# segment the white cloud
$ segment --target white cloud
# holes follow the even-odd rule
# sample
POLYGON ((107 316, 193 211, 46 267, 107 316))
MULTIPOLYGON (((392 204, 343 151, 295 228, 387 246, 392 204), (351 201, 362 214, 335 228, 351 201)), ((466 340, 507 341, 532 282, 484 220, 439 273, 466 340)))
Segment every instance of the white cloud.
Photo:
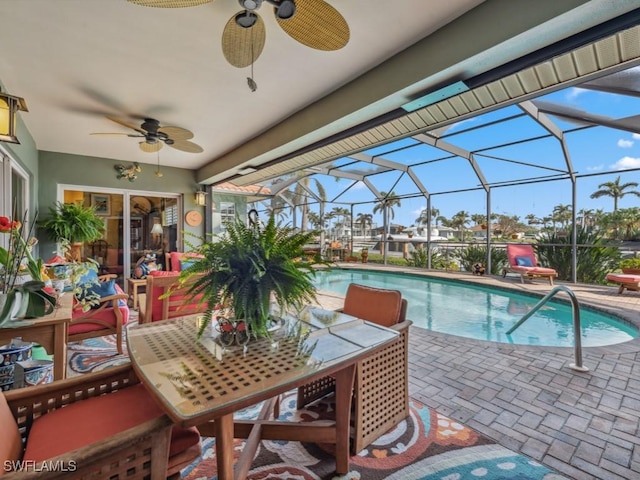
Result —
POLYGON ((426 210, 426 207, 422 206, 424 207, 422 207, 418 209, 413 211, 412 214, 416 216, 417 217, 419 217, 424 210, 426 210))
POLYGON ((602 165, 593 166, 589 166, 587 167, 587 171, 600 171, 604 169, 604 165, 600 164, 602 165))
POLYGON ((365 184, 361 181, 359 181, 349 190, 358 190, 362 189, 367 188, 365 184))
POLYGON ((566 95, 567 100, 571 101, 576 99, 580 94, 586 93, 586 91, 588 90, 575 87, 574 87, 570 89, 569 90, 566 95))
POLYGON ((632 136, 632 138, 636 140, 640 140, 640 134, 636 133, 633 133, 632 136))
POLYGON ((640 158, 637 158, 625 156, 610 166, 611 169, 616 170, 622 170, 636 168, 640 168, 640 158))
POLYGON ((634 143, 632 140, 620 139, 619 139, 617 143, 617 146, 621 148, 628 148, 632 147, 634 143))
POLYGON ((449 133, 460 128, 462 126, 467 123, 472 123, 477 121, 477 119, 475 118, 471 118, 469 119, 463 120, 455 123, 449 126, 445 131, 449 133))

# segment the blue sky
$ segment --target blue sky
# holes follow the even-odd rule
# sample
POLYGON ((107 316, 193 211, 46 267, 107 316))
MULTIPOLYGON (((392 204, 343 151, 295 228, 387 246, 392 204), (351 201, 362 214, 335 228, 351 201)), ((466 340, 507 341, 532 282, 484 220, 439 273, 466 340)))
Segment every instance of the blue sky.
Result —
MULTIPOLYGON (((589 198, 601 183, 612 181, 621 174, 623 183, 634 181, 640 183, 640 172, 624 172, 628 169, 640 168, 640 134, 599 126, 565 134, 573 169, 579 174, 608 173, 579 179, 577 183, 577 209, 601 209, 606 212, 613 211, 613 200, 609 197, 594 199, 589 198)), ((486 212, 486 197, 483 190, 443 194, 443 192, 475 188, 480 185, 468 161, 434 148, 408 138, 364 152, 407 165, 430 162, 422 165, 412 167, 432 196, 432 206, 449 218, 463 209, 471 214, 486 212), (399 146, 416 146, 393 152, 399 146)), ((566 168, 560 143, 552 138, 541 138, 534 141, 522 143, 476 153, 476 159, 488 183, 553 175, 566 168), (521 162, 546 167, 546 169, 512 163, 521 162)), ((476 151, 497 145, 520 141, 529 138, 549 133, 526 115, 487 127, 461 133, 465 130, 499 119, 522 114, 518 107, 511 106, 452 125, 445 133, 444 140, 468 151, 476 151)), ((564 180, 492 189, 492 213, 516 215, 524 221, 527 214, 534 214, 539 217, 550 215, 554 207, 559 204, 571 205, 571 184, 569 180, 564 180)), ((636 115, 640 112, 640 99, 577 88, 569 88, 537 99, 616 119, 636 115)), ((419 193, 410 178, 400 172, 395 171, 368 176, 369 180, 381 191, 393 190, 397 193, 419 193)), ((400 208, 396 207, 393 222, 407 226, 411 225, 426 206, 424 197, 402 199, 400 208)), ((374 196, 363 183, 357 183, 338 198, 339 202, 356 202, 374 201, 374 196)), ((354 181, 324 176, 315 176, 325 187, 328 199, 334 198, 354 181)), ((619 201, 619 208, 640 207, 640 197, 626 196, 619 201)), ((372 213, 373 203, 354 206, 354 217, 359 213, 372 213)), ((554 122, 565 131, 579 126, 552 116, 554 122)), ((367 163, 359 162, 350 169, 371 171, 377 167, 367 163)), ((353 161, 346 158, 335 162, 339 167, 353 161)), ((382 215, 374 215, 374 223, 382 224, 382 215)), ((330 204, 326 207, 328 212, 335 206, 343 207, 347 205, 330 204)), ((313 179, 310 186, 315 190, 313 179)))

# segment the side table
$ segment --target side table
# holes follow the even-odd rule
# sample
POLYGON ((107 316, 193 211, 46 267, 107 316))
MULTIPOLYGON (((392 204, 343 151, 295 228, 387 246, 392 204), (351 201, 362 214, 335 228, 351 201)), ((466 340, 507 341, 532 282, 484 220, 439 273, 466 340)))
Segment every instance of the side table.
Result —
POLYGON ((43 317, 28 320, 31 324, 14 327, 6 327, 0 328, 0 345, 7 343, 8 344, 12 338, 22 338, 23 340, 37 343, 44 347, 48 354, 53 354, 53 370, 54 380, 60 380, 66 378, 67 356, 67 332, 68 324, 71 318, 71 299, 72 295, 66 295, 61 298, 60 304, 52 313, 43 317))
POLYGON ((132 300, 132 308, 137 311, 138 310, 139 294, 138 288, 146 286, 146 279, 127 278, 128 284, 127 292, 132 300))

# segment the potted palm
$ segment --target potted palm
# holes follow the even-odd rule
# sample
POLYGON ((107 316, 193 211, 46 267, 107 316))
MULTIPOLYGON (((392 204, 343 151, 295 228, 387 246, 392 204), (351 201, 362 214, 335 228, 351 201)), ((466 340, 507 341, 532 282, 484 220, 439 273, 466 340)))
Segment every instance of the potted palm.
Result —
POLYGON ((97 215, 95 208, 77 203, 66 203, 58 202, 55 207, 49 207, 49 217, 44 220, 40 225, 51 240, 58 242, 66 241, 70 246, 68 260, 76 261, 80 261, 80 251, 82 243, 87 242, 91 242, 102 237, 102 233, 105 227, 104 222, 101 217, 97 215))
MULTIPOLYGON (((189 301, 206 302, 210 314, 222 307, 229 310, 235 319, 244 321, 250 333, 257 337, 268 335, 271 320, 270 315, 270 302, 275 302, 281 310, 298 307, 315 300, 315 287, 312 282, 314 274, 313 263, 306 259, 302 248, 316 236, 318 232, 300 232, 276 224, 272 216, 264 225, 257 221, 246 224, 239 218, 226 224, 225 232, 203 242, 193 250, 198 256, 190 266, 181 272, 181 282, 185 283, 195 276, 195 280, 188 292, 189 301)), ((199 337, 210 322, 211 315, 207 315, 200 329, 199 337)))

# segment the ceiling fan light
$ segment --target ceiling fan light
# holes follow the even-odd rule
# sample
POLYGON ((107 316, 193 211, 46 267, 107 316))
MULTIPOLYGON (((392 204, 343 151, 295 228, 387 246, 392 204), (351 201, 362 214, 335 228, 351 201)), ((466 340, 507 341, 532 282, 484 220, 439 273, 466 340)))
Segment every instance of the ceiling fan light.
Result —
POLYGON ((289 19, 295 14, 296 10, 296 6, 293 0, 282 0, 276 8, 275 12, 278 19, 285 20, 289 19))
POLYGON ((258 16, 254 13, 246 10, 236 15, 235 20, 236 24, 243 28, 250 28, 254 26, 258 20, 258 16))

